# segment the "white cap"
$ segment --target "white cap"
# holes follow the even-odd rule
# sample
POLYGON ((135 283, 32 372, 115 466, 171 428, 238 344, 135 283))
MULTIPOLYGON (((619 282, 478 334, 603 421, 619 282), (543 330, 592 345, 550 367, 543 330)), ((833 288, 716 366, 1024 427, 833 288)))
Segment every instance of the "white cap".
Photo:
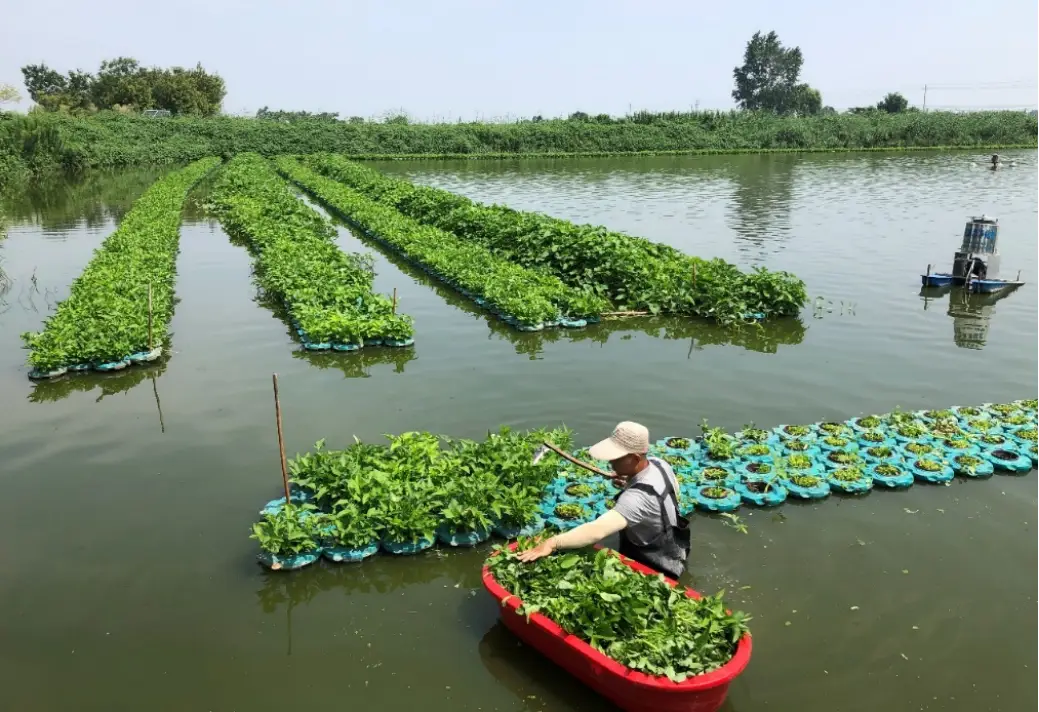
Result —
POLYGON ((642 455, 647 453, 649 448, 649 433, 646 427, 638 423, 627 421, 618 424, 610 437, 592 446, 589 450, 592 457, 599 460, 612 461, 630 454, 642 455))

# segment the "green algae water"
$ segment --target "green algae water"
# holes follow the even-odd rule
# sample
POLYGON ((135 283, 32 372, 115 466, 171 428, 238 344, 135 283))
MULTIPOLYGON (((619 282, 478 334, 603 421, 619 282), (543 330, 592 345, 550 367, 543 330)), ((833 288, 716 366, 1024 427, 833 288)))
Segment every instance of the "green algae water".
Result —
MULTIPOLYGON (((0 300, 0 678, 11 710, 281 710, 323 705, 441 710, 603 710, 607 704, 504 631, 478 577, 487 547, 272 575, 256 566, 247 531, 260 505, 277 494, 280 477, 269 374, 279 372, 289 455, 325 436, 331 447, 416 428, 475 438, 502 424, 522 428, 565 421, 587 445, 626 417, 646 422, 654 436, 698 434, 701 418, 733 430, 750 421, 765 427, 905 409, 1033 398, 1037 390, 1037 153, 1011 152, 1017 166, 991 173, 973 153, 858 154, 395 163, 379 167, 477 198, 622 230, 704 256, 792 271, 805 279, 814 302, 797 318, 732 333, 709 324, 675 319, 625 319, 575 331, 515 333, 439 283, 376 251, 377 289, 398 292, 401 309, 416 320, 416 347, 331 355, 302 353, 280 313, 256 294, 248 251, 233 244, 204 210, 205 185, 187 206, 181 237, 171 359, 147 368, 34 385, 28 380, 18 333, 38 327, 134 200, 161 171, 136 170, 56 183, 2 204, 10 232, 0 243, 0 262, 10 281, 0 300), (969 213, 998 216, 1004 277, 1021 270, 1026 286, 1000 299, 920 293, 919 276, 929 263, 946 270, 969 213)), ((1036 479, 1033 473, 826 501, 741 513, 750 531, 742 535, 716 519, 695 515, 688 584, 707 592, 724 588, 734 604, 753 615, 754 656, 731 690, 725 710, 1015 710, 1036 708, 1036 479)), ((340 246, 372 251, 342 226, 340 246)))

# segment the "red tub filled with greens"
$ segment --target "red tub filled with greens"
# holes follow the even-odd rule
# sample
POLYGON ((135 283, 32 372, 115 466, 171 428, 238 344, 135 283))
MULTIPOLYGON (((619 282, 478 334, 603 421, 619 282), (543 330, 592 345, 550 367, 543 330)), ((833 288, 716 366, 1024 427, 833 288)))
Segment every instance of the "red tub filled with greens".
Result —
POLYGON ((720 596, 704 596, 606 548, 560 553, 529 563, 517 562, 514 552, 530 547, 530 542, 516 542, 496 550, 483 566, 483 584, 502 606, 501 619, 518 637, 624 710, 631 712, 713 712, 722 706, 730 684, 749 663, 752 645, 745 615, 727 610, 720 596))

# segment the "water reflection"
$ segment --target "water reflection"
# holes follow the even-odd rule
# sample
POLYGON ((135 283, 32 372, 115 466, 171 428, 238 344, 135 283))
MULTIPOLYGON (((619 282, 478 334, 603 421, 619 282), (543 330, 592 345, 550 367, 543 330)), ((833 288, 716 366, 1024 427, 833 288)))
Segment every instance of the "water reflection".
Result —
POLYGON ((616 333, 621 340, 628 339, 638 333, 665 340, 689 340, 689 356, 709 346, 738 346, 750 351, 775 354, 781 345, 797 345, 803 341, 806 329, 800 317, 782 318, 759 323, 751 323, 728 327, 712 322, 691 318, 662 316, 609 319, 580 329, 551 329, 539 332, 520 332, 495 319, 488 319, 488 327, 491 335, 511 342, 517 353, 526 355, 533 360, 543 356, 546 343, 587 341, 603 345, 616 333))
POLYGON ((146 381, 150 381, 155 397, 157 413, 157 422, 164 433, 164 420, 162 414, 157 381, 164 373, 168 364, 170 351, 169 344, 165 344, 163 357, 151 364, 129 366, 124 370, 110 373, 88 372, 80 374, 68 374, 52 380, 34 382, 27 399, 30 403, 43 403, 60 401, 75 393, 85 393, 97 389, 101 391, 94 402, 99 402, 106 397, 124 393, 146 381))
POLYGON ((501 622, 497 621, 480 640, 478 648, 481 662, 486 670, 496 679, 502 689, 506 690, 522 704, 521 709, 540 710, 549 702, 553 708, 577 710, 604 710, 617 709, 606 700, 579 683, 571 676, 550 660, 522 642, 501 622))
POLYGON ((66 232, 83 222, 90 228, 103 227, 107 220, 120 221, 132 204, 153 182, 172 169, 168 166, 113 170, 93 170, 78 176, 60 176, 42 183, 32 182, 24 190, 14 194, 3 196, 0 209, 11 223, 25 223, 40 226, 45 234, 66 232))
POLYGON ((920 293, 925 311, 929 309, 934 303, 947 295, 949 299, 947 314, 953 321, 953 340, 956 346, 967 349, 982 350, 987 342, 988 333, 996 303, 1014 293, 1009 291, 995 294, 972 294, 959 287, 943 287, 939 288, 922 288, 920 293))
POLYGON ((333 564, 323 560, 298 571, 290 573, 262 571, 262 585, 256 591, 256 600, 264 613, 273 613, 283 604, 309 603, 320 593, 335 591, 345 595, 374 593, 385 594, 416 585, 428 584, 442 577, 447 577, 461 588, 473 589, 481 586, 481 566, 492 547, 488 542, 473 549, 461 551, 434 548, 417 555, 397 557, 380 553, 360 563, 352 564, 333 564))
POLYGON ((732 181, 735 188, 734 201, 727 206, 726 217, 730 226, 740 239, 754 247, 759 247, 789 231, 794 181, 795 166, 804 160, 793 154, 761 154, 746 156, 735 156, 726 164, 724 174, 732 181))

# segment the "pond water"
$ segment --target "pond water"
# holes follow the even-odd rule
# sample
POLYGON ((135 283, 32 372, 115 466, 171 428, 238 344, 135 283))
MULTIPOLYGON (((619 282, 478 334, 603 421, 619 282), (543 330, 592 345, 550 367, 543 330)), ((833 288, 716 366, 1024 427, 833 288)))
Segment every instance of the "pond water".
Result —
MULTIPOLYGON (((601 710, 606 703, 518 642, 496 622, 497 608, 480 587, 479 566, 487 551, 435 552, 411 559, 380 558, 355 567, 316 567, 294 574, 266 574, 255 564, 248 529, 262 503, 277 494, 280 479, 270 379, 278 372, 289 455, 327 437, 331 447, 415 428, 474 438, 502 424, 522 428, 564 422, 588 445, 622 419, 640 419, 657 436, 698 433, 702 418, 732 430, 749 421, 765 427, 876 412, 1034 397, 1037 391, 1037 153, 1010 153, 1017 166, 993 173, 973 154, 734 156, 547 161, 390 163, 380 167, 484 200, 599 224, 673 245, 694 254, 796 272, 820 301, 795 318, 735 332, 677 319, 625 320, 577 331, 520 335, 455 294, 376 251, 378 289, 398 292, 401 309, 416 320, 416 347, 331 355, 302 353, 278 311, 264 304, 251 279, 251 259, 204 213, 205 185, 192 196, 182 227, 171 359, 146 369, 32 385, 18 334, 37 328, 132 202, 161 171, 137 170, 57 183, 1 204, 11 228, 0 244, 0 264, 10 281, 0 300, 0 679, 11 710, 271 710, 330 704, 439 710, 601 710), (922 297, 919 273, 948 268, 967 214, 999 216, 1004 277, 1021 273, 1026 285, 1002 299, 965 299, 959 292, 922 297)), ((1036 708, 1036 478, 1032 475, 961 482, 745 514, 747 535, 707 517, 695 517, 689 584, 706 592, 726 588, 734 604, 753 615, 754 658, 731 689, 726 710, 1012 710, 1036 708)), ((342 248, 372 251, 342 227, 342 248)))

